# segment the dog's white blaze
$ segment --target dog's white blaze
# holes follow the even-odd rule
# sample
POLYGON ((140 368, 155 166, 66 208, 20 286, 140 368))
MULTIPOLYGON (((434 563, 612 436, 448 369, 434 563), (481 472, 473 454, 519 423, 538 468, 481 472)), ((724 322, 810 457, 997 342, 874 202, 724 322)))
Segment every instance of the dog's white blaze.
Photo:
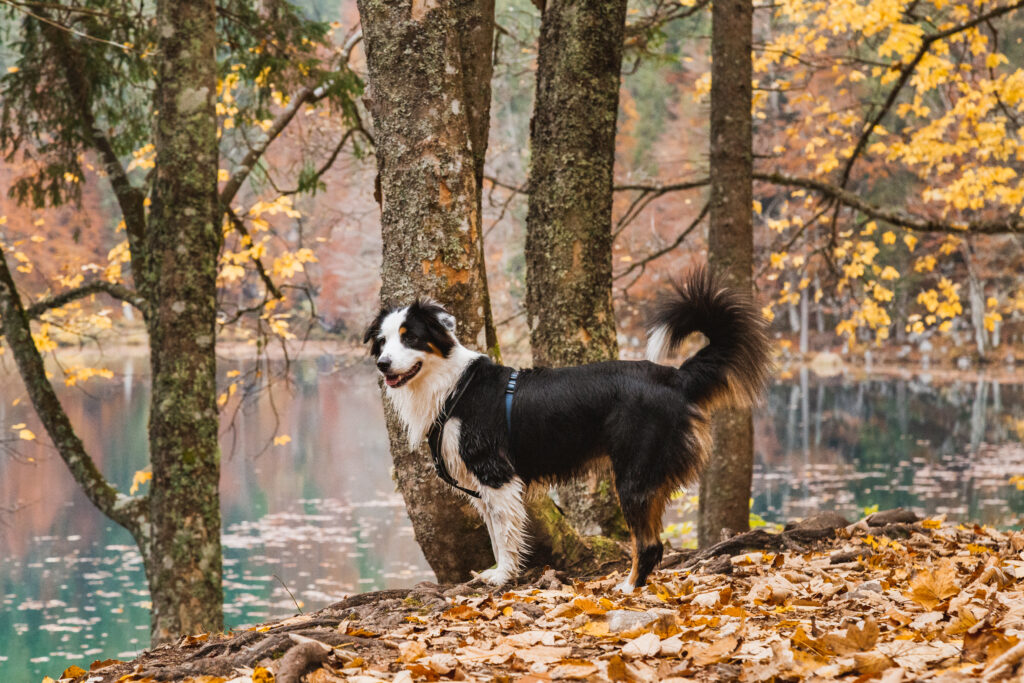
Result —
POLYGON ((405 425, 410 446, 415 449, 421 443, 432 423, 436 420, 445 400, 454 389, 465 368, 482 354, 466 349, 456 340, 451 352, 447 358, 408 347, 402 344, 400 330, 404 323, 408 307, 389 314, 381 324, 381 333, 385 340, 379 358, 388 358, 392 364, 392 371, 398 374, 409 371, 419 362, 423 364, 420 371, 403 386, 394 388, 385 386, 385 394, 405 425))
POLYGON ((401 329, 405 322, 408 307, 390 313, 381 323, 380 330, 385 341, 381 348, 380 358, 389 360, 391 364, 391 372, 395 374, 402 374, 411 370, 416 363, 421 360, 422 352, 405 346, 401 342, 401 329))
POLYGON ((481 498, 471 500, 485 522, 490 537, 492 550, 497 561, 497 567, 481 572, 480 577, 496 585, 504 584, 518 574, 523 553, 527 540, 526 531, 527 515, 523 497, 525 486, 518 476, 501 487, 495 488, 483 486, 467 468, 459 452, 461 421, 454 417, 446 423, 442 439, 442 455, 451 474, 461 485, 480 492, 481 498))
POLYGON ((671 345, 670 342, 671 337, 669 328, 665 325, 660 325, 651 329, 649 333, 645 356, 647 360, 655 363, 659 362, 669 354, 671 345))

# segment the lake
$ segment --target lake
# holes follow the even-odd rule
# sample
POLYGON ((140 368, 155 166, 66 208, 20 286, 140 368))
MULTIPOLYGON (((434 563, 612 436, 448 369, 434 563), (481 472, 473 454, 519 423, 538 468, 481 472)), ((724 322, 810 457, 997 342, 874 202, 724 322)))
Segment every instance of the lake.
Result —
MULTIPOLYGON (((224 531, 226 621, 233 628, 296 612, 296 605, 313 610, 354 592, 410 585, 434 578, 417 547, 401 501, 392 484, 382 406, 373 369, 365 359, 327 355, 293 362, 286 382, 239 393, 225 409, 222 432, 223 466, 221 488, 224 531)), ((868 507, 910 507, 921 513, 1002 526, 1019 524, 1024 511, 1024 494, 1009 479, 1024 472, 1024 384, 995 381, 983 376, 939 381, 926 375, 882 378, 818 377, 804 368, 777 382, 756 417, 756 462, 752 512, 774 524, 829 508, 855 519, 868 507)), ((0 498, 0 681, 38 681, 74 662, 85 668, 95 659, 132 657, 148 644, 149 598, 139 557, 128 534, 96 512, 80 492, 47 442, 6 353, 0 371, 0 498), (18 440, 21 423, 41 437, 35 441, 18 440)), ((58 389, 63 404, 101 469, 124 491, 130 487, 133 473, 146 467, 147 359, 126 354, 100 359, 61 357, 63 365, 97 364, 114 370, 114 377, 58 389)), ((682 496, 668 518, 676 545, 689 541, 690 502, 682 496)), ((251 375, 252 365, 222 364, 222 386, 251 375)))

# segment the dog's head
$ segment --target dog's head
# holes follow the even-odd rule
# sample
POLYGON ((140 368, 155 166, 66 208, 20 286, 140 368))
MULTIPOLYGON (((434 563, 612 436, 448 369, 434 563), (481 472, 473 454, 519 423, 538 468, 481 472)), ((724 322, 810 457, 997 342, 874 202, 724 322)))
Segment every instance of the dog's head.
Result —
POLYGON ((457 343, 455 336, 455 318, 441 306, 432 301, 417 301, 406 307, 382 310, 366 331, 363 343, 372 343, 371 351, 388 387, 396 389, 414 380, 425 368, 429 370, 430 364, 445 361, 457 343))

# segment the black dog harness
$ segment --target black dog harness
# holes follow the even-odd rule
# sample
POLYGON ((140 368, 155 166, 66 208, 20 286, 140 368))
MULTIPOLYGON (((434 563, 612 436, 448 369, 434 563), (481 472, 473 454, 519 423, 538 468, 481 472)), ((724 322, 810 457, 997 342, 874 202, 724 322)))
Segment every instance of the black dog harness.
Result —
MULTIPOLYGON (((480 498, 479 492, 471 490, 460 485, 448 469, 442 453, 442 439, 445 426, 458 402, 466 391, 476 372, 475 363, 469 370, 456 389, 446 400, 439 414, 427 434, 427 438, 437 476, 451 486, 474 498, 480 498)), ((506 425, 511 438, 511 409, 519 371, 513 371, 506 387, 505 400, 506 425)))

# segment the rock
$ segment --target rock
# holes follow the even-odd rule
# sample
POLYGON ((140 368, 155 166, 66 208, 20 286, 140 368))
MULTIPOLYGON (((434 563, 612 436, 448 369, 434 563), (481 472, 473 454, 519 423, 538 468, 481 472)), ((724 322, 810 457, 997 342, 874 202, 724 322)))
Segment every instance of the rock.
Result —
POLYGON ((868 591, 878 593, 882 593, 884 589, 880 583, 876 580, 872 580, 861 583, 855 587, 855 592, 868 591))
POLYGON ((629 631, 646 626, 658 619, 658 615, 648 612, 641 612, 626 610, 610 610, 606 615, 608 622, 609 632, 614 633, 625 631, 629 631))
POLYGON ((881 511, 868 516, 865 520, 868 526, 873 527, 885 526, 891 524, 912 524, 920 521, 922 519, 912 511, 901 508, 896 509, 881 511))
POLYGON ((799 521, 788 523, 785 527, 785 531, 790 531, 796 529, 816 531, 843 528, 849 526, 850 522, 836 512, 830 511, 817 514, 799 521))

